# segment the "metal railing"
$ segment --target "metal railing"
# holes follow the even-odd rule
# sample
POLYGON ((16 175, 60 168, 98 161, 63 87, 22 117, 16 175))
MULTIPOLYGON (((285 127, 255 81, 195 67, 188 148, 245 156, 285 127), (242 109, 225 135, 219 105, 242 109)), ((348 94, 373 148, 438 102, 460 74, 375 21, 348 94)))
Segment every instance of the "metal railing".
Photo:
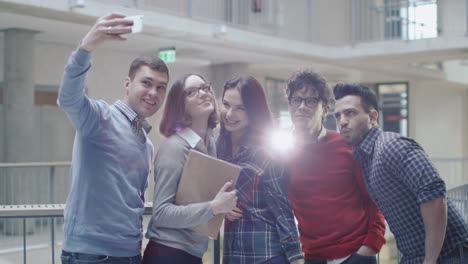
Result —
MULTIPOLYGON (((342 24, 343 32, 351 31, 350 38, 351 44, 362 42, 393 40, 413 40, 429 38, 435 38, 444 33, 453 31, 459 33, 468 35, 468 0, 459 2, 430 0, 351 0, 349 5, 337 5, 336 14, 329 10, 322 15, 325 17, 342 16, 343 12, 349 12, 349 21, 342 24), (461 33, 459 27, 460 23, 464 23, 463 18, 458 17, 451 19, 453 10, 463 10, 466 18, 466 27, 461 33)), ((155 11, 191 19, 208 22, 218 26, 229 25, 229 26, 280 37, 305 41, 311 41, 314 34, 314 21, 323 21, 312 17, 315 0, 297 0, 293 1, 279 0, 132 0, 89 0, 101 3, 127 7, 149 11, 155 11), (302 7, 299 14, 297 9, 289 8, 293 5, 302 7)), ((345 45, 350 40, 343 40, 345 45)))
POLYGON ((448 195, 447 195, 449 199, 455 206, 459 211, 463 217, 466 222, 468 222, 468 184, 464 184, 466 185, 459 186, 448 191, 448 195))
POLYGON ((68 177, 63 177, 69 175, 69 168, 72 162, 31 162, 27 163, 0 163, 0 204, 18 204, 41 203, 64 203, 68 192, 68 177), (60 186, 59 190, 55 186, 60 186), (23 191, 28 189, 28 193, 23 191), (36 188, 31 188, 33 186, 36 188))
MULTIPOLYGON (((9 254, 13 264, 16 263, 21 259, 23 264, 30 263, 59 263, 58 259, 60 258, 63 222, 57 223, 59 218, 62 221, 65 204, 43 204, 41 205, 6 205, 0 206, 0 225, 7 220, 15 220, 22 224, 22 233, 14 236, 7 236, 3 234, 0 238, 0 261, 2 261, 2 255, 9 254), (31 237, 27 230, 28 220, 33 220, 38 218, 42 218, 49 221, 49 233, 42 232, 31 237), (34 256, 28 258, 28 251, 40 251, 34 256), (50 247, 50 255, 46 253, 49 249, 50 247)), ((204 263, 220 264, 220 240, 218 236, 217 240, 211 240, 209 251, 206 255, 204 263)), ((148 226, 149 219, 152 213, 152 203, 145 203, 144 217, 144 226, 148 226)))
POLYGON ((22 243, 22 255, 23 263, 27 263, 27 252, 28 250, 43 248, 47 239, 45 234, 41 234, 41 240, 36 239, 32 239, 33 246, 28 246, 27 240, 28 236, 27 227, 28 219, 37 218, 44 218, 50 223, 50 237, 49 235, 51 251, 51 261, 46 261, 49 263, 55 264, 56 254, 55 246, 57 246, 56 239, 56 231, 57 227, 55 218, 62 217, 64 205, 60 204, 51 204, 47 205, 18 205, 0 206, 0 219, 0 223, 4 223, 6 221, 16 221, 22 225, 22 235, 16 234, 7 234, 3 233, 0 242, 1 248, 0 255, 10 254, 14 259, 15 253, 19 252, 17 245, 22 243))
MULTIPOLYGON (((14 205, 23 204, 35 204, 39 203, 48 204, 65 203, 68 192, 69 180, 69 172, 70 162, 32 162, 28 163, 0 163, 0 204, 10 204, 14 205)), ((52 245, 55 245, 55 231, 62 226, 63 220, 61 214, 52 214, 47 217, 40 215, 32 215, 19 219, 19 215, 13 217, 2 214, 0 221, 0 255, 13 255, 22 248, 23 252, 23 262, 26 262, 26 249, 33 250, 48 244, 43 241, 45 241, 47 236, 45 230, 50 227, 52 245), (33 247, 26 247, 26 237, 29 235, 32 239, 33 247)), ((52 254, 55 254, 53 247, 52 254)))
MULTIPOLYGON (((69 174, 70 162, 32 162, 28 163, 0 163, 0 204, 6 205, 29 204, 60 204, 65 203, 69 190, 69 174)), ((23 224, 15 220, 7 219, 2 222, 0 226, 0 234, 13 235, 22 233, 23 224)), ((49 220, 44 218, 37 218, 28 222, 26 226, 28 233, 43 232, 40 230, 49 223, 49 220)), ((57 221, 62 223, 62 220, 57 221)))
POLYGON ((218 24, 225 25, 246 29, 252 31, 270 34, 276 33, 279 25, 278 6, 278 0, 271 0, 265 1, 253 0, 164 0, 160 1, 142 0, 95 0, 93 1, 104 3, 119 5, 138 9, 159 11, 177 16, 218 24))
MULTIPOLYGON (((3 255, 8 255, 15 262, 22 258, 24 264, 29 262, 36 263, 50 263, 54 264, 59 257, 60 253, 63 223, 62 219, 65 206, 64 204, 39 204, 35 205, 6 205, 0 206, 0 225, 6 221, 15 221, 22 226, 22 230, 21 234, 5 234, 4 232, 0 238, 0 261, 3 255), (44 219, 48 222, 49 232, 35 230, 35 233, 29 233, 27 227, 30 221, 33 221, 37 219, 44 219), (35 256, 33 261, 28 261, 28 250, 41 252, 35 256), (50 253, 49 257, 44 254, 50 247, 50 253), (22 246, 22 251, 18 249, 22 246), (22 257, 18 256, 22 253, 22 257)), ((152 214, 152 203, 146 203, 144 214, 148 216, 152 214)))
POLYGON ((352 21, 351 25, 352 43, 371 41, 388 40, 411 40, 438 37, 439 31, 437 17, 437 10, 438 6, 436 0, 419 1, 417 0, 392 0, 386 1, 381 4, 374 0, 352 0, 352 6, 351 17, 352 21))
MULTIPOLYGON (((63 209, 66 195, 62 197, 48 193, 59 190, 68 192, 68 183, 67 179, 70 162, 52 162, 48 163, 0 163, 0 183, 6 183, 5 178, 17 177, 23 179, 7 186, 1 185, 2 194, 8 189, 17 191, 19 196, 34 192, 35 188, 47 193, 40 198, 48 204, 30 206, 20 205, 7 205, 0 206, 0 260, 7 255, 15 259, 10 263, 17 263, 21 258, 24 264, 28 262, 37 263, 55 263, 59 257, 60 253, 63 224, 63 209), (41 178, 40 182, 31 179, 41 178), (42 258, 44 262, 37 261, 42 258), (62 202, 50 202, 58 200, 62 202)), ((433 158, 432 160, 446 182, 452 180, 462 184, 467 181, 462 177, 468 175, 468 158, 433 158)), ((468 222, 468 183, 448 190, 448 196, 468 222)), ((212 263, 216 264, 220 262, 220 247, 219 240, 215 243, 210 244, 210 250, 209 257, 212 263)), ((151 214, 151 203, 146 203, 145 208, 145 227, 151 214)), ((15 199, 22 201, 28 201, 22 204, 37 204, 33 196, 28 196, 28 199, 15 199)), ((9 197, 8 201, 15 200, 9 197)))
MULTIPOLYGON (((18 263, 22 258, 22 263, 56 263, 60 255, 61 241, 63 234, 63 212, 69 189, 69 169, 72 162, 34 162, 30 163, 0 163, 0 262, 11 260, 11 263, 18 263), (45 254, 49 249, 51 254, 45 254)), ((211 263, 220 264, 220 249, 219 240, 210 244, 211 263)), ((144 226, 147 226, 152 212, 152 203, 145 203, 144 226)))

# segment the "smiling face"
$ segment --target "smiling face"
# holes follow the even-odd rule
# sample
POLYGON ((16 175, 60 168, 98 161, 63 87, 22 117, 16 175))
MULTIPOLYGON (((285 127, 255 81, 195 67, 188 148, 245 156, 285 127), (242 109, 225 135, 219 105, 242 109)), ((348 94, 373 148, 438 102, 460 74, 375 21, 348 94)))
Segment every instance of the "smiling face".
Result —
POLYGON ((249 119, 239 91, 237 88, 231 88, 226 90, 222 99, 221 116, 221 120, 226 130, 231 133, 234 137, 239 138, 244 134, 249 124, 249 119))
POLYGON ((317 90, 313 89, 306 88, 302 88, 302 89, 295 91, 291 96, 290 102, 288 107, 294 127, 297 132, 311 134, 315 134, 319 132, 322 126, 322 122, 328 111, 328 107, 324 107, 317 90), (301 101, 300 104, 296 106, 292 104, 292 101, 301 101), (306 101, 310 101, 309 105, 306 106, 306 101), (317 102, 312 105, 310 105, 313 102, 317 102), (311 99, 314 98, 315 100, 311 99))
POLYGON ((125 84, 126 93, 124 101, 127 105, 136 112, 139 117, 146 118, 155 114, 164 102, 166 94, 166 90, 168 82, 168 74, 153 70, 149 66, 144 65, 137 70, 132 80, 130 77, 126 77, 125 84))
POLYGON ((198 118, 208 118, 215 110, 215 102, 211 86, 204 81, 203 79, 196 75, 191 75, 186 79, 184 87, 185 101, 185 110, 186 114, 190 117, 192 121, 198 118))
POLYGON ((335 104, 335 110, 334 115, 337 121, 338 126, 340 130, 340 133, 345 141, 350 145, 358 145, 364 138, 372 127, 374 127, 378 118, 378 112, 371 108, 367 113, 362 104, 360 97, 355 95, 347 95, 337 100, 335 104))

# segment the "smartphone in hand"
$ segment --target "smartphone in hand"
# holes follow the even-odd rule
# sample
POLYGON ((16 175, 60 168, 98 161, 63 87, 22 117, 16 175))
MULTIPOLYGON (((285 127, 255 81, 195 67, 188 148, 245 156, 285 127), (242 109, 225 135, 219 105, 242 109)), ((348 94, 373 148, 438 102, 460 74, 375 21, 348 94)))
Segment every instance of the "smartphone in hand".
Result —
POLYGON ((132 32, 130 33, 137 33, 142 32, 143 25, 142 18, 143 20, 143 15, 134 15, 136 16, 131 16, 125 17, 125 19, 129 19, 133 20, 132 32))

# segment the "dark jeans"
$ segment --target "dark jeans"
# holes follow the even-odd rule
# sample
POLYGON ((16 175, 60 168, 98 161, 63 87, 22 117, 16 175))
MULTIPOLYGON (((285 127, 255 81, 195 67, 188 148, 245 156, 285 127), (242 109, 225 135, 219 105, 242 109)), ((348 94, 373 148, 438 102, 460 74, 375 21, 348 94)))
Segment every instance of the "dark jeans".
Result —
MULTIPOLYGON (((377 262, 376 257, 374 256, 363 256, 356 253, 353 253, 350 257, 340 264, 376 264, 377 262)), ((327 261, 325 260, 305 260, 305 264, 327 264, 327 261)))
POLYGON ((62 251, 61 260, 62 264, 81 264, 88 263, 92 264, 96 263, 111 264, 141 264, 141 254, 133 257, 116 257, 101 255, 97 255, 81 253, 76 253, 72 252, 62 251))
POLYGON ((144 253, 143 260, 143 264, 202 264, 202 259, 192 255, 182 250, 170 247, 151 241, 147 245, 144 253))

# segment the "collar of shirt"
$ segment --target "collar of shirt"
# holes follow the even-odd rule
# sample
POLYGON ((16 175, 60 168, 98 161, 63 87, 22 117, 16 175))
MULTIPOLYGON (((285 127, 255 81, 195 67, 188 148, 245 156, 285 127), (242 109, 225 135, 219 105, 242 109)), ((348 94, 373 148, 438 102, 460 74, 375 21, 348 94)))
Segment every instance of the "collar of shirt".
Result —
POLYGON ((372 128, 364 138, 355 148, 353 154, 357 159, 362 161, 372 155, 377 138, 381 135, 382 131, 380 129, 376 128, 372 128))
POLYGON ((189 144, 191 148, 207 153, 211 155, 215 155, 216 151, 215 146, 213 135, 211 129, 207 130, 206 142, 207 140, 206 144, 198 134, 190 128, 188 127, 187 127, 176 133, 181 137, 189 144))
MULTIPOLYGON (((126 116, 126 118, 131 122, 129 123, 133 124, 139 121, 136 120, 140 120, 136 112, 128 106, 125 102, 121 100, 117 100, 114 104, 119 111, 126 116)), ((149 124, 144 118, 141 123, 141 125, 147 134, 151 131, 152 127, 149 124)))
POLYGON ((199 143, 200 142, 204 143, 203 142, 202 138, 195 132, 194 132, 191 128, 187 127, 177 132, 179 136, 183 138, 190 146, 191 148, 195 148, 199 143))

